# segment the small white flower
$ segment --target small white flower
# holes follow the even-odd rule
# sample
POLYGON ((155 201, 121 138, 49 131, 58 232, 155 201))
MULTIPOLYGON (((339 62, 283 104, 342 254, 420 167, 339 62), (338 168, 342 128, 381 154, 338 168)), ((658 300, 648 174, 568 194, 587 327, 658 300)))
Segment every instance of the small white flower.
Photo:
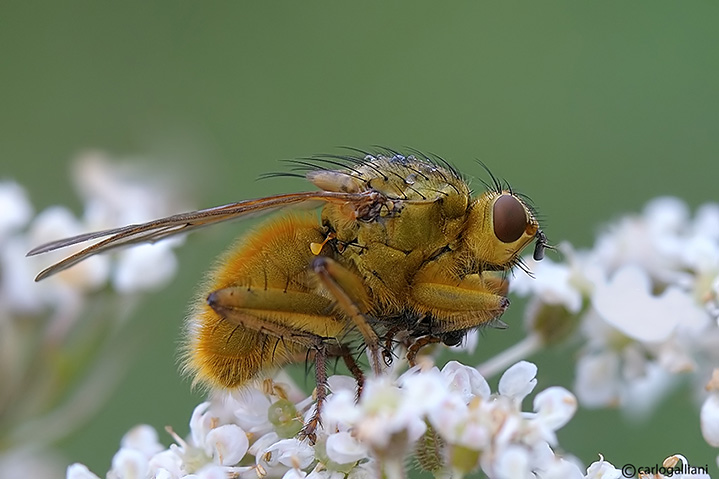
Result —
POLYGON ((693 270, 697 275, 702 274, 707 274, 714 275, 719 269, 719 248, 716 239, 701 235, 697 235, 686 239, 684 242, 684 247, 682 251, 682 260, 685 265, 693 270))
POLYGON ((632 339, 647 342, 656 342, 668 339, 678 326, 683 323, 690 328, 706 323, 707 316, 696 304, 690 296, 675 287, 669 287, 660 296, 655 296, 650 293, 650 280, 646 272, 635 266, 626 266, 619 269, 608 283, 597 285, 593 298, 593 305, 605 321, 632 339))
POLYGON ((249 447, 249 441, 245 432, 239 426, 231 424, 216 427, 209 431, 205 439, 205 450, 207 454, 212 456, 217 464, 225 466, 234 465, 238 463, 245 455, 249 447))
MULTIPOLYGON (((73 177, 76 187, 88 206, 88 220, 95 223, 95 230, 120 225, 144 222, 170 214, 178 207, 176 203, 182 199, 171 197, 169 185, 157 181, 157 177, 152 181, 147 181, 148 175, 128 162, 112 162, 105 154, 98 152, 90 152, 77 158, 73 166, 73 177)), ((185 209, 180 204, 179 208, 185 209)))
POLYGON ((23 237, 16 237, 12 236, 5 241, 0 249, 0 294, 0 300, 3 305, 3 309, 11 313, 28 314, 39 314, 50 305, 67 304, 71 301, 65 301, 66 295, 52 289, 50 285, 44 284, 39 289, 33 279, 38 270, 35 262, 25 256, 29 248, 29 242, 23 237))
POLYGON ((351 470, 346 479, 376 479, 377 475, 377 466, 374 460, 369 460, 369 461, 362 463, 356 467, 351 470))
POLYGON ((541 298, 542 302, 552 305, 563 305, 570 313, 578 313, 582 305, 582 297, 580 291, 572 284, 573 272, 568 265, 553 262, 550 258, 545 258, 540 262, 530 259, 526 260, 535 277, 524 274, 517 275, 510 283, 510 291, 523 296, 532 295, 541 298))
POLYGON ((636 420, 648 417, 671 389, 676 382, 676 377, 653 361, 645 362, 644 366, 640 375, 628 376, 626 365, 631 362, 626 359, 626 353, 632 351, 633 348, 625 348, 625 356, 624 381, 621 389, 620 402, 628 416, 636 420))
POLYGON ((141 479, 146 477, 149 471, 149 458, 143 453, 135 449, 127 448, 121 448, 114 456, 112 460, 112 468, 108 476, 111 474, 115 477, 126 479, 141 479))
MULTIPOLYGON (((85 227, 76 219, 70 211, 63 207, 56 206, 48 208, 36 216, 31 225, 28 234, 30 244, 38 245, 51 240, 68 237, 87 232, 85 227)), ((110 266, 110 260, 108 256, 98 255, 87 259, 47 280, 49 282, 58 282, 74 287, 81 291, 91 291, 103 285, 109 276, 110 266)), ((45 264, 50 264, 82 249, 82 245, 78 245, 42 255, 33 261, 45 264)))
POLYGON ((267 449, 280 440, 279 436, 274 432, 270 432, 260 437, 251 445, 249 449, 249 453, 256 457, 259 457, 263 451, 267 449))
POLYGON ((577 408, 577 401, 573 394, 564 388, 556 386, 545 389, 536 395, 533 403, 535 412, 537 413, 537 420, 554 432, 566 425, 573 416, 577 408))
MULTIPOLYGON (((448 391, 447 386, 452 369, 456 372, 461 369, 451 365, 447 374, 442 373, 435 367, 425 371, 413 368, 398 378, 397 383, 402 394, 402 403, 401 408, 408 413, 414 415, 419 416, 423 415, 426 411, 433 408, 444 398, 448 391)), ((475 369, 467 367, 467 369, 473 370, 477 374, 472 378, 476 380, 475 384, 465 384, 471 387, 482 380, 476 379, 479 374, 475 369)), ((469 378, 466 378, 468 383, 470 382, 469 378)))
POLYGON ((66 479, 99 479, 99 477, 91 472, 85 465, 79 463, 75 463, 67 467, 66 479))
POLYGON ((685 229, 690 216, 690 212, 688 207, 685 202, 675 197, 666 196, 653 199, 648 202, 644 209, 643 215, 646 222, 654 231, 665 233, 678 233, 685 229))
POLYGON ((159 469, 155 471, 151 471, 151 475, 152 479, 175 479, 171 473, 168 470, 164 469, 159 469))
POLYGON ((177 444, 171 445, 169 449, 180 458, 184 465, 184 469, 191 472, 199 470, 203 466, 212 462, 211 457, 211 452, 206 451, 206 437, 214 425, 215 421, 209 410, 210 402, 203 402, 194 409, 190 421, 190 438, 186 441, 179 437, 170 429, 169 431, 174 438, 177 444))
POLYGON ((281 465, 292 468, 303 469, 307 468, 314 460, 314 449, 305 441, 300 441, 294 437, 290 439, 284 439, 276 442, 262 452, 260 456, 263 463, 270 467, 274 467, 281 465))
MULTIPOLYGON (((426 425, 423 419, 417 414, 417 410, 423 410, 427 406, 418 403, 417 399, 407 400, 407 396, 386 376, 371 378, 365 384, 360 401, 361 417, 355 426, 358 438, 376 448, 385 448, 392 439, 395 434, 405 432, 410 443, 415 441, 426 431, 426 425)), ((416 390, 425 390, 426 384, 420 384, 423 380, 414 381, 411 375, 406 374, 404 381, 416 384, 411 389, 416 390)), ((443 381, 437 374, 433 379, 443 381)))
POLYGON ((449 381, 449 391, 459 393, 467 404, 471 398, 477 396, 486 399, 490 397, 491 391, 489 385, 484 377, 474 368, 462 364, 456 361, 449 361, 443 368, 441 372, 449 381))
POLYGON ((520 361, 506 370, 499 381, 498 390, 501 395, 512 398, 520 403, 527 395, 531 393, 537 383, 536 377, 537 367, 532 363, 525 361, 520 361))
POLYGON ((20 228, 26 225, 33 213, 33 208, 24 189, 18 184, 12 181, 0 181, 0 213, 0 242, 7 235, 20 228))
POLYGON ((521 414, 520 404, 513 398, 499 395, 488 407, 484 408, 482 421, 488 426, 492 438, 493 446, 499 450, 501 450, 513 444, 520 442, 525 442, 529 444, 539 444, 542 440, 541 435, 541 431, 538 431, 532 421, 527 421, 526 415, 521 414))
POLYGON ((282 479, 304 479, 308 477, 307 473, 298 469, 289 469, 282 477, 282 479))
POLYGON ((236 422, 245 432, 261 435, 272 430, 272 426, 269 421, 267 412, 271 404, 270 399, 260 391, 254 388, 250 388, 239 392, 230 406, 233 411, 236 422))
POLYGON ((568 460, 561 458, 555 458, 535 476, 542 479, 584 479, 584 475, 578 465, 568 460))
POLYGON ((163 445, 159 443, 157 431, 152 427, 148 425, 138 425, 133 428, 127 433, 123 437, 121 441, 121 447, 126 448, 134 449, 150 457, 158 453, 164 449, 163 445))
POLYGON ((200 469, 196 473, 192 475, 197 479, 228 479, 228 472, 226 468, 216 465, 212 464, 208 464, 200 469))
POLYGON ((531 469, 529 453, 526 448, 516 445, 512 445, 503 450, 494 462, 493 467, 493 471, 485 471, 489 476, 505 479, 534 479, 535 477, 531 469))
POLYGON ((327 456, 334 462, 338 464, 344 464, 353 463, 367 457, 368 451, 366 446, 358 441, 348 431, 343 431, 329 435, 326 442, 326 448, 327 456))
POLYGON ((586 479, 619 479, 623 477, 622 471, 617 469, 610 463, 604 460, 603 456, 599 454, 600 460, 591 464, 587 470, 586 479))
POLYGON ((212 414, 210 411, 211 402, 205 401, 194 408, 190 421, 190 431, 192 443, 195 446, 201 446, 205 444, 206 436, 213 427, 214 423, 212 414))
POLYGON ((702 434, 707 443, 714 447, 719 447, 719 369, 714 370, 712 378, 706 388, 710 392, 702 405, 700 415, 700 422, 702 434))
POLYGON ((119 293, 126 294, 158 289, 166 285, 175 274, 177 270, 177 260, 172 250, 173 245, 167 242, 157 242, 159 243, 138 245, 119 253, 116 268, 113 273, 112 282, 113 286, 119 293))
POLYGON ((678 336, 657 346, 654 350, 654 354, 656 354, 656 363, 665 371, 674 375, 680 373, 696 371, 699 365, 693 356, 695 351, 700 349, 699 344, 707 341, 711 341, 712 336, 716 335, 716 329, 713 333, 708 331, 706 335, 702 337, 702 342, 695 340, 700 338, 686 338, 678 336))
POLYGON ((448 395, 434 408, 429 411, 428 416, 430 422, 439 435, 451 443, 456 444, 467 445, 473 448, 481 449, 487 445, 491 439, 489 429, 481 420, 477 420, 481 414, 477 411, 470 417, 469 405, 460 395, 448 395))
POLYGON ((174 478, 181 477, 183 474, 182 470, 183 466, 182 458, 172 450, 168 449, 160 452, 151 457, 149 461, 149 467, 150 473, 159 474, 159 471, 166 471, 162 474, 169 474, 169 477, 174 478))
POLYGON ((697 210, 692 225, 692 235, 697 236, 702 236, 719 241, 719 204, 715 203, 708 203, 700 206, 697 210))
POLYGON ((666 283, 672 283, 689 277, 690 275, 680 270, 683 241, 678 235, 679 232, 685 230, 686 226, 680 218, 685 214, 678 211, 686 206, 672 205, 673 199, 666 202, 660 199, 647 205, 645 216, 640 217, 632 216, 626 217, 613 225, 605 232, 599 236, 591 253, 591 262, 601 266, 607 275, 624 265, 634 265, 645 271, 652 277, 666 283))
POLYGON ((604 351, 594 354, 586 354, 581 356, 577 363, 574 390, 579 398, 579 402, 585 407, 602 407, 618 403, 619 398, 620 376, 620 364, 618 355, 611 351, 604 351))
POLYGON ((362 417, 362 411, 355 404, 355 393, 345 389, 340 389, 339 391, 332 394, 328 397, 322 410, 322 418, 325 430, 332 431, 342 429, 347 427, 347 425, 354 424, 360 421, 362 417))

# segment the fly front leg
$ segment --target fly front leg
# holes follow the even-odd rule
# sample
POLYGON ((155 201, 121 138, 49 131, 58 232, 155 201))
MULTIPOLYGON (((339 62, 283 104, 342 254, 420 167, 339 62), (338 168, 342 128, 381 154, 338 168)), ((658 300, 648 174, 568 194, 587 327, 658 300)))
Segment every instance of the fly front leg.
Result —
POLYGON ((428 313, 437 320, 432 329, 433 332, 446 332, 467 329, 480 326, 489 322, 504 312, 509 305, 509 300, 497 291, 503 284, 490 276, 484 277, 476 274, 468 276, 457 283, 453 284, 446 282, 434 282, 421 279, 414 282, 411 289, 411 297, 416 308, 419 312, 428 313))
POLYGON ((324 286, 334 299, 339 310, 349 318, 362 336, 369 352, 373 372, 378 375, 381 371, 379 359, 379 337, 367 321, 363 313, 368 310, 369 300, 363 283, 358 275, 345 268, 335 261, 327 257, 317 256, 312 263, 312 268, 324 286))
POLYGON ((414 307, 418 312, 426 314, 430 320, 428 335, 418 338, 408 350, 408 359, 412 364, 420 348, 428 344, 442 342, 452 345, 457 343, 462 338, 456 333, 490 324, 506 310, 510 302, 502 293, 506 292, 506 280, 486 274, 480 275, 470 275, 460 281, 453 284, 434 282, 420 278, 413 283, 411 290, 411 297, 414 307))

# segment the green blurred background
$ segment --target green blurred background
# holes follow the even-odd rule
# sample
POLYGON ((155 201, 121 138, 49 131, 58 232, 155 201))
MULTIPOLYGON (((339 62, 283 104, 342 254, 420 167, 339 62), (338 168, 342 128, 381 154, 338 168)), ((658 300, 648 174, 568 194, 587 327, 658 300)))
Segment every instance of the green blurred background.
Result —
MULTIPOLYGON (((96 147, 118 157, 135 156, 156 159, 156 171, 185 179, 187 194, 197 206, 210 206, 240 199, 307 188, 301 180, 254 181, 260 173, 285 169, 276 160, 338 150, 337 146, 410 146, 441 154, 469 175, 483 176, 477 158, 532 198, 548 220, 545 228, 551 240, 589 246, 601 225, 622 212, 636 211, 655 195, 678 195, 693 206, 717 199, 719 143, 719 4, 710 1, 582 2, 224 2, 154 1, 20 2, 0 2, 0 177, 13 177, 28 188, 38 209, 61 202, 80 210, 69 179, 69 162, 79 151, 96 147)), ((104 474, 123 434, 138 421, 187 433, 190 410, 202 399, 177 372, 176 349, 187 305, 204 270, 244 227, 236 224, 193 236, 179 252, 182 269, 171 287, 147 298, 135 316, 146 345, 126 380, 98 417, 61 445, 69 461, 84 462, 98 474, 104 474)), ((601 453, 614 464, 654 464, 675 451, 687 454, 694 465, 715 465, 716 453, 700 437, 697 408, 689 388, 682 388, 645 424, 628 423, 617 410, 581 411, 561 433, 559 442, 588 465, 601 453)), ((572 385, 574 351, 560 348, 537 357, 540 388, 555 384, 572 385)), ((522 336, 522 303, 517 300, 505 318, 510 331, 486 331, 472 365, 513 343, 522 336)))

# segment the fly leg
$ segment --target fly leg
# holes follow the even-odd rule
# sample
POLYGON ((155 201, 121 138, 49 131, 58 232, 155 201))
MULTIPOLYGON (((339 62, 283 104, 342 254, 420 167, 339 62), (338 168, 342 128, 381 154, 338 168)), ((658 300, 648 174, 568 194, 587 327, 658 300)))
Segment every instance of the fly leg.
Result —
POLYGON ((317 427, 321 425, 321 413, 327 394, 327 381, 326 364, 327 354, 326 347, 317 347, 315 350, 316 388, 316 400, 314 412, 309 420, 303 427, 299 434, 300 438, 307 438, 311 444, 316 444, 316 436, 315 432, 317 427))
POLYGON ((345 345, 342 345, 337 349, 332 348, 329 352, 329 356, 342 358, 343 361, 356 381, 357 384, 356 401, 359 401, 364 384, 364 375, 354 358, 349 348, 345 345))
POLYGON ((393 344, 395 337, 397 333, 404 330, 405 328, 401 326, 394 326, 388 330, 384 337, 385 343, 384 348, 382 353, 385 364, 388 368, 390 366, 393 360, 393 344))
POLYGON ((434 336, 422 336, 415 341, 408 347, 406 356, 408 363, 410 367, 414 367, 416 364, 416 357, 420 349, 426 345, 438 343, 442 341, 440 337, 434 336))
POLYGON ((432 318, 431 334, 420 338, 409 348, 407 357, 410 363, 413 363, 420 348, 428 344, 442 342, 455 345, 461 337, 456 333, 490 324, 504 312, 509 305, 509 301, 505 296, 507 289, 507 281, 488 274, 473 274, 453 284, 423 280, 416 280, 410 293, 414 308, 432 318))
POLYGON ((301 329, 294 324, 323 324, 328 319, 317 314, 321 310, 325 309, 327 304, 323 298, 305 293, 282 293, 286 300, 291 299, 294 294, 291 304, 297 312, 277 311, 277 292, 270 289, 266 290, 249 291, 245 288, 230 287, 215 291, 208 296, 207 301, 208 305, 227 322, 269 336, 275 337, 284 348, 296 350, 301 349, 314 351, 316 375, 316 403, 314 413, 300 432, 300 436, 308 438, 313 444, 316 440, 315 431, 321 423, 321 411, 327 395, 327 383, 326 362, 329 347, 336 346, 333 342, 328 342, 337 332, 327 331, 324 335, 301 329))
POLYGON ((381 370, 379 359, 379 337, 364 317, 363 312, 367 310, 368 299, 366 295, 366 291, 359 277, 330 258, 319 256, 312 261, 312 268, 317 275, 323 285, 330 293, 335 300, 338 307, 343 313, 351 319, 354 325, 360 333, 369 351, 372 368, 375 374, 379 374, 381 370))

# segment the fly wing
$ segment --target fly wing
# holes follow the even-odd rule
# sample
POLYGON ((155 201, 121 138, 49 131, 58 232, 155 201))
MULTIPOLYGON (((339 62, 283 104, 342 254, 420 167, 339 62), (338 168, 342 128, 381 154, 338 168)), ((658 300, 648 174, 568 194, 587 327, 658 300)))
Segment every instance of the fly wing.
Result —
POLYGON ((35 281, 39 281, 68 268, 90 257, 119 247, 141 243, 151 243, 172 236, 185 233, 221 222, 246 217, 253 213, 266 213, 285 206, 315 201, 320 202, 355 203, 373 202, 369 192, 351 193, 320 191, 277 195, 258 199, 247 200, 207 209, 178 214, 140 224, 136 224, 84 234, 47 243, 31 250, 26 256, 32 256, 60 249, 69 246, 102 238, 106 238, 77 252, 43 270, 36 276, 35 281))

